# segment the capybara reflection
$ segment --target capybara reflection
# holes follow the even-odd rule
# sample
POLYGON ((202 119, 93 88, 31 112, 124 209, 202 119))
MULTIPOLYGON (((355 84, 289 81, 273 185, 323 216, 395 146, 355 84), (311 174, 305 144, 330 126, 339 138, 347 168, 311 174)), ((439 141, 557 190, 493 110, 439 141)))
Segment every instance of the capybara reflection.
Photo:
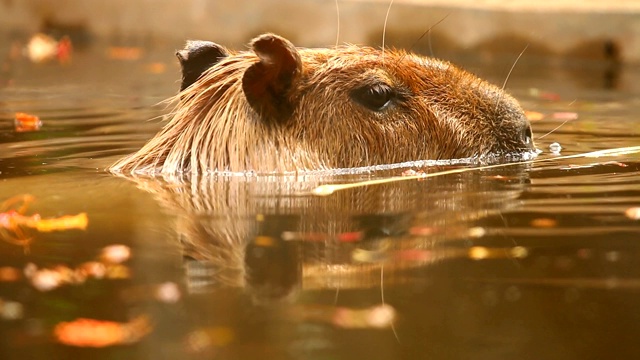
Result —
POLYGON ((287 40, 274 34, 264 34, 250 41, 251 51, 233 52, 212 42, 194 41, 177 53, 183 72, 181 91, 176 97, 177 105, 164 128, 139 151, 122 159, 111 167, 112 171, 128 173, 203 173, 217 171, 289 172, 357 167, 425 159, 448 159, 477 157, 498 154, 531 152, 534 148, 529 124, 517 101, 501 89, 447 62, 396 50, 377 50, 369 47, 351 46, 317 49, 297 48, 287 40))

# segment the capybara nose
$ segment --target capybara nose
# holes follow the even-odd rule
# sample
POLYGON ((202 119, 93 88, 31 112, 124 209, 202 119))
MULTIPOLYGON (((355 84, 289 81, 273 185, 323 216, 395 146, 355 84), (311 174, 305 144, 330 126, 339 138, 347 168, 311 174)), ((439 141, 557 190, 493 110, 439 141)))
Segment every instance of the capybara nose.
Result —
POLYGON ((524 126, 521 134, 522 140, 524 144, 526 149, 530 150, 534 150, 535 146, 532 135, 532 130, 530 125, 527 120, 524 126))

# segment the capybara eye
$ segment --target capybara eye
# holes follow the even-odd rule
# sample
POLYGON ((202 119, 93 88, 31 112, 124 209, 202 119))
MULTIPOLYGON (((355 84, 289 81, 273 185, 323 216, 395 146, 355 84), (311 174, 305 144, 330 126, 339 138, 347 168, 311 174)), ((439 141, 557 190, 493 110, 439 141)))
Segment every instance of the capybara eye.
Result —
POLYGON ((396 93, 393 88, 385 84, 376 84, 374 85, 369 85, 356 89, 351 92, 351 96, 355 101, 373 111, 382 111, 388 106, 395 97, 396 93))

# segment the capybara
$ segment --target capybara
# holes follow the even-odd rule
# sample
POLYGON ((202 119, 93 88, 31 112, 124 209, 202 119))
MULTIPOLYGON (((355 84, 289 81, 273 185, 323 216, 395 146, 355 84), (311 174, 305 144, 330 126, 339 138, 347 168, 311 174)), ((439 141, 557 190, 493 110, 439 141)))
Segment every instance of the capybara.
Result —
POLYGON ((518 102, 503 90, 447 62, 398 50, 381 50, 353 45, 317 49, 297 48, 285 38, 272 34, 263 34, 250 41, 251 51, 234 52, 212 42, 200 41, 188 42, 185 49, 177 52, 183 74, 181 90, 175 98, 177 104, 164 128, 137 152, 122 159, 111 167, 112 171, 126 173, 159 173, 256 172, 261 173, 306 171, 357 167, 429 159, 486 158, 490 155, 531 152, 534 148, 529 124, 518 102))

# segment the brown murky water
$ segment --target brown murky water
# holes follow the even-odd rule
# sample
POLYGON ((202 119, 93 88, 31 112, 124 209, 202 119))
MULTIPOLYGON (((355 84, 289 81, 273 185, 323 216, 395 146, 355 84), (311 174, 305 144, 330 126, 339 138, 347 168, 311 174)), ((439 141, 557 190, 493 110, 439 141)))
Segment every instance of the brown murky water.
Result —
MULTIPOLYGON (((3 359, 189 359, 303 358, 308 359, 577 359, 634 358, 640 355, 640 210, 640 155, 550 161, 349 190, 321 198, 301 194, 320 184, 348 182, 400 174, 408 168, 430 172, 454 166, 405 167, 338 175, 280 176, 208 176, 197 178, 120 179, 102 170, 116 158, 137 148, 158 129, 164 106, 158 103, 176 91, 178 75, 170 50, 147 51, 134 60, 110 60, 107 49, 98 48, 76 53, 71 65, 31 64, 24 60, 11 61, 2 74, 0 94, 0 202, 25 193, 34 197, 22 217, 40 214, 42 220, 86 213, 88 225, 55 222, 57 229, 14 228, 6 221, 11 209, 6 202, 0 213, 0 343, 3 359), (14 112, 37 114, 44 123, 38 132, 15 132, 14 112)), ((537 142, 542 159, 556 157, 547 148, 553 141, 563 145, 563 155, 639 144, 640 136, 639 70, 589 63, 567 66, 533 62, 522 64, 513 75, 509 87, 528 110, 541 113, 545 119, 533 121, 534 134, 543 134, 559 126, 567 117, 579 117, 537 142)), ((490 71, 472 62, 468 65, 498 83, 505 75, 510 59, 490 71)))

